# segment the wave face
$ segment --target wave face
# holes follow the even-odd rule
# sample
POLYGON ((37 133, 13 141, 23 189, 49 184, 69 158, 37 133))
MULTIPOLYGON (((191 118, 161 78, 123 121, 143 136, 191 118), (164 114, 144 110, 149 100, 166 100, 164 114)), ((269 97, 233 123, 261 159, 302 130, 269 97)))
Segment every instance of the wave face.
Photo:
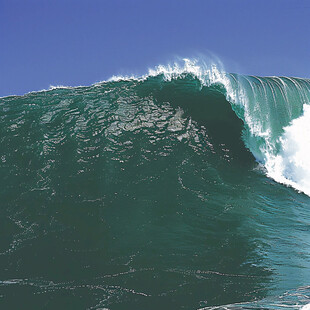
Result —
POLYGON ((102 309, 190 309, 274 307, 282 301, 284 307, 300 307, 308 302, 310 243, 307 231, 310 223, 310 160, 308 155, 310 130, 310 80, 282 77, 260 77, 229 74, 215 66, 206 66, 186 59, 184 65, 160 66, 144 77, 136 78, 115 77, 110 80, 87 87, 55 87, 51 90, 0 98, 1 165, 0 256, 0 304, 5 308, 22 308, 27 300, 27 307, 53 309, 67 307, 102 309), (286 300, 280 296, 296 296, 286 300), (303 298, 296 297, 301 291, 303 298))

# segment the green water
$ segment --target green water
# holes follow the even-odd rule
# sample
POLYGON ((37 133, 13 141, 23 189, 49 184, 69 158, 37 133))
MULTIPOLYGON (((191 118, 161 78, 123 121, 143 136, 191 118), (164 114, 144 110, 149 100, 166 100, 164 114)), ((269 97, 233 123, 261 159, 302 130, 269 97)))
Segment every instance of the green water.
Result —
MULTIPOLYGON (((304 288, 303 298, 293 298, 293 304, 305 304, 310 293, 303 287, 310 284, 310 240, 309 236, 310 212, 310 197, 267 177, 264 167, 256 161, 250 150, 249 125, 238 118, 227 99, 227 95, 222 85, 203 87, 198 79, 192 76, 166 81, 160 75, 149 79, 108 82, 88 87, 59 89, 0 99, 0 191, 1 195, 0 222, 0 309, 196 309, 218 305, 242 303, 251 307, 265 300, 264 308, 268 308, 282 294, 304 288)), ((234 105, 234 109, 241 118, 243 112, 234 105)), ((294 117, 301 116, 302 110, 298 107, 294 117)))

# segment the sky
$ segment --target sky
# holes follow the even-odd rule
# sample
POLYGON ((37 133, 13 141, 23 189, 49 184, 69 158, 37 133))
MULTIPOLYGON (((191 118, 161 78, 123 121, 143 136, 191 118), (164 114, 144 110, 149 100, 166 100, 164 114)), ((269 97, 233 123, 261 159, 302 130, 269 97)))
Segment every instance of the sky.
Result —
POLYGON ((114 75, 141 75, 157 65, 171 63, 177 58, 207 57, 211 54, 219 58, 227 71, 245 74, 266 76, 271 75, 293 76, 310 78, 310 1, 304 0, 122 0, 0 0, 0 96, 20 95, 30 91, 46 89, 51 85, 63 85, 70 86, 87 85, 107 79, 114 75))

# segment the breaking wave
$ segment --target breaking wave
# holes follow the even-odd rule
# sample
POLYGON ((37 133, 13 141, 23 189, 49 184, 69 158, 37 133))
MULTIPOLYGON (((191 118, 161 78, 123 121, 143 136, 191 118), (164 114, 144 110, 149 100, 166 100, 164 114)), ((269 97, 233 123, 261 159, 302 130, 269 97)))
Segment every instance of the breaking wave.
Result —
POLYGON ((309 303, 309 254, 310 139, 310 80, 300 78, 248 76, 224 72, 223 66, 186 59, 182 62, 155 68, 142 77, 116 77, 90 86, 68 87, 61 86, 20 96, 0 98, 0 190, 2 201, 0 212, 0 262, 3 267, 0 276, 0 305, 7 309, 24 307, 24 298, 16 298, 17 292, 26 297, 30 308, 37 309, 47 302, 50 309, 63 308, 63 296, 77 308, 134 309, 193 309, 248 309, 285 307, 298 309, 309 303))
MULTIPOLYGON (((165 66, 159 66, 155 69, 149 70, 149 74, 139 79, 144 80, 162 76, 164 80, 169 81, 181 79, 186 79, 190 76, 198 79, 203 87, 211 88, 218 86, 217 90, 224 95, 235 113, 244 123, 243 139, 246 146, 252 153, 258 162, 262 163, 266 169, 267 175, 279 182, 293 187, 298 190, 310 196, 310 178, 309 135, 310 114, 309 110, 310 98, 310 79, 282 77, 268 77, 248 76, 226 73, 220 64, 207 65, 196 60, 184 59, 184 65, 176 64, 165 66)), ((111 78, 111 81, 117 81, 135 79, 135 77, 128 77, 116 76, 111 78)), ((222 112, 218 111, 219 120, 222 112)), ((214 105, 212 109, 218 109, 214 105)))

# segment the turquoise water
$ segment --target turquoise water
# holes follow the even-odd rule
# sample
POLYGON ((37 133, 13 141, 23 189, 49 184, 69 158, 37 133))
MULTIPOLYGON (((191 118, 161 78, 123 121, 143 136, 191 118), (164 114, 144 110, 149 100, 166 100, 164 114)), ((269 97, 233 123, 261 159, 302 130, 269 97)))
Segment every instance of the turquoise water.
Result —
POLYGON ((0 99, 0 169, 1 173, 0 246, 0 307, 4 309, 202 309, 216 306, 234 309, 277 309, 285 306, 296 309, 310 302, 310 234, 310 207, 307 151, 307 127, 300 133, 300 126, 307 124, 310 83, 307 79, 264 78, 225 74, 213 68, 203 74, 186 68, 180 71, 159 70, 142 78, 120 78, 87 87, 59 88, 0 99), (300 139, 304 139, 305 146, 300 146, 300 139))

